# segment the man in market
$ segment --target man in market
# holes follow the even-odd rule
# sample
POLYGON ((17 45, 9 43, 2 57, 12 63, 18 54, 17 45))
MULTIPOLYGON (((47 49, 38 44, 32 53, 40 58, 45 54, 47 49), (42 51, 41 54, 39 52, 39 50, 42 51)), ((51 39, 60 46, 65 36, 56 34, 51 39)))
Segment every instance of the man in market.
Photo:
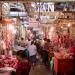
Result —
POLYGON ((49 63, 48 65, 49 61, 48 56, 49 53, 50 41, 49 39, 45 39, 46 42, 45 43, 43 48, 42 55, 43 63, 48 67, 49 67, 49 63))

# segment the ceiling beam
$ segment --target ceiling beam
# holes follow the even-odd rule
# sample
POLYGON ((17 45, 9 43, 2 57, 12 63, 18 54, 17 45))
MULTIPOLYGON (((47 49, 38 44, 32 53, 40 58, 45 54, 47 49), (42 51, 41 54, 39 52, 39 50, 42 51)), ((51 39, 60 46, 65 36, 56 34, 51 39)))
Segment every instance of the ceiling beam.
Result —
MULTIPOLYGON (((75 0, 40 0, 40 2, 74 2, 75 0)), ((39 2, 39 0, 38 0, 17 0, 20 2, 26 3, 27 2, 36 2, 34 1, 39 2)), ((0 2, 16 2, 18 1, 16 0, 0 0, 0 2)))

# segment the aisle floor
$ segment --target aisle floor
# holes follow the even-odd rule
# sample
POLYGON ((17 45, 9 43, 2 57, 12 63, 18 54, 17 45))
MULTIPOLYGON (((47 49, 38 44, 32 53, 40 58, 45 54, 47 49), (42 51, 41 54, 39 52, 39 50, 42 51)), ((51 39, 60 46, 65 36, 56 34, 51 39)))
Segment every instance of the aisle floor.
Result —
POLYGON ((32 69, 31 68, 30 75, 51 75, 51 72, 48 71, 44 66, 45 65, 37 65, 34 70, 32 69))
POLYGON ((31 67, 30 75, 52 75, 50 71, 51 70, 46 69, 46 67, 44 65, 39 62, 37 62, 37 64, 34 69, 32 68, 31 67))

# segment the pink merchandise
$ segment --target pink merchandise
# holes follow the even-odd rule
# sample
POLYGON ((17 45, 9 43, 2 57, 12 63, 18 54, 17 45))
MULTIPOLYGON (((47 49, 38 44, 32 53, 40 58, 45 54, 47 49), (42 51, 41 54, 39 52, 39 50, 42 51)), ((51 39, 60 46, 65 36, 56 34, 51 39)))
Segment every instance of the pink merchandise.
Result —
POLYGON ((17 62, 18 62, 16 58, 8 56, 1 55, 0 58, 0 68, 5 67, 9 67, 16 68, 17 62))

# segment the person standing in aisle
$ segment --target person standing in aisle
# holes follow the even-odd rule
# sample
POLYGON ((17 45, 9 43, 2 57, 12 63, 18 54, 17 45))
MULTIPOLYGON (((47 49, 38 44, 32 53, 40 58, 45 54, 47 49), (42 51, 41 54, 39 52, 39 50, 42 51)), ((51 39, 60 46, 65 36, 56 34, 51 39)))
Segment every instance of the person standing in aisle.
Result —
POLYGON ((42 55, 43 62, 47 67, 49 62, 48 56, 50 49, 49 51, 50 45, 50 40, 49 39, 45 39, 45 43, 43 48, 42 55))
POLYGON ((31 44, 31 41, 28 37, 28 41, 27 39, 25 44, 27 49, 28 49, 31 44))
POLYGON ((24 38, 21 38, 20 43, 21 47, 25 47, 25 45, 24 38))
POLYGON ((30 46, 28 47, 29 55, 30 60, 33 67, 33 70, 36 63, 36 59, 37 49, 35 44, 34 46, 34 41, 32 41, 30 46))

